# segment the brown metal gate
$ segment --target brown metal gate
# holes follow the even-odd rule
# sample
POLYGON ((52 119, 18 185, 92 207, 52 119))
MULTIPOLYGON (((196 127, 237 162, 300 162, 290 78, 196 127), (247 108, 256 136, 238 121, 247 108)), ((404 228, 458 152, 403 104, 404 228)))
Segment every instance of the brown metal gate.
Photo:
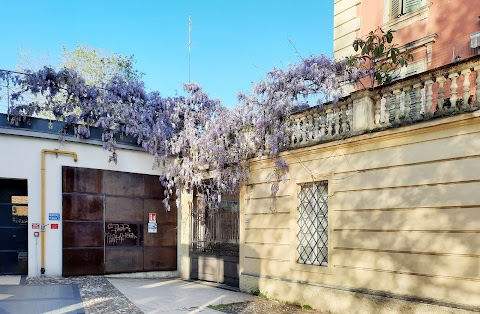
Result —
POLYGON ((156 176, 83 168, 63 167, 62 172, 63 232, 63 276, 146 271, 177 270, 177 236, 176 232, 177 214, 175 199, 170 200, 171 211, 165 211, 162 201, 163 187, 156 176), (156 213, 157 233, 148 232, 149 213, 156 213))
POLYGON ((191 236, 190 259, 191 263, 190 272, 190 278, 209 281, 226 284, 232 286, 238 287, 239 283, 239 208, 238 195, 223 195, 219 198, 217 194, 195 193, 194 202, 191 213, 191 236))

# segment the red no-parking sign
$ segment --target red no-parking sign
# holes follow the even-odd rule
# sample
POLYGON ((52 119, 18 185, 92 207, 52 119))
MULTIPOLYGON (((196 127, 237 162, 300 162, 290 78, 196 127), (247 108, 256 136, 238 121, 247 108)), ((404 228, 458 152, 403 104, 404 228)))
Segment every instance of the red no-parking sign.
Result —
POLYGON ((149 222, 156 222, 156 213, 149 213, 149 222))

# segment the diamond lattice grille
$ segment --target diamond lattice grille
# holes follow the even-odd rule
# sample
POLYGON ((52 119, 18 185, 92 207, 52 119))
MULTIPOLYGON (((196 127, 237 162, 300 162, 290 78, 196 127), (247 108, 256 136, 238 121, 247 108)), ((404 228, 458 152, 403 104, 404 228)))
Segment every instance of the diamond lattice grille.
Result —
POLYGON ((298 263, 313 265, 321 265, 326 266, 328 262, 328 181, 321 181, 302 185, 301 190, 298 196, 299 200, 299 217, 298 222, 299 228, 298 239, 299 243, 297 248, 298 254, 298 263))

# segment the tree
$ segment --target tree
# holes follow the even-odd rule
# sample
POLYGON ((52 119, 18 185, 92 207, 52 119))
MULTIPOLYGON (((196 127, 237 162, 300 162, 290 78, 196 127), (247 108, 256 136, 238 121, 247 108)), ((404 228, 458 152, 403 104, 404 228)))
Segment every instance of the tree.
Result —
POLYGON ((74 50, 70 51, 64 46, 62 59, 59 68, 67 68, 75 71, 84 78, 86 83, 90 85, 95 85, 99 86, 108 82, 114 77, 122 77, 125 81, 138 80, 144 75, 135 68, 136 61, 133 55, 127 56, 93 47, 84 44, 76 47, 74 50))
POLYGON ((364 88, 373 88, 377 85, 389 84, 398 74, 400 68, 408 66, 408 62, 413 61, 413 55, 408 51, 401 51, 393 42, 393 30, 389 30, 385 33, 379 26, 375 31, 371 31, 365 38, 357 38, 353 43, 354 51, 360 53, 346 58, 347 71, 350 75, 350 79, 363 85, 364 88), (365 87, 362 78, 367 78, 367 84, 365 87))

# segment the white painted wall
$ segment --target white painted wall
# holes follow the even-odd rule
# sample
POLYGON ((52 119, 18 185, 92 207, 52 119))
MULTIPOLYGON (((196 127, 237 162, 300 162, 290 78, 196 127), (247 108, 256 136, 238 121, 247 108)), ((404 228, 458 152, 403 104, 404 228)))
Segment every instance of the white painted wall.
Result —
MULTIPOLYGON (((33 234, 36 230, 32 230, 32 223, 41 223, 41 149, 58 149, 76 152, 79 160, 75 163, 71 155, 60 155, 46 154, 46 224, 53 223, 59 223, 59 230, 53 230, 48 226, 45 232, 46 245, 45 252, 45 276, 61 276, 62 272, 62 218, 58 221, 48 221, 48 213, 62 213, 62 166, 69 166, 109 170, 144 174, 161 175, 161 169, 153 169, 154 157, 141 151, 118 149, 118 164, 108 162, 110 152, 104 151, 101 145, 71 142, 61 142, 57 140, 14 135, 0 134, 0 178, 28 179, 28 277, 40 276, 40 261, 41 257, 40 238, 35 238, 33 234)), ((176 259, 180 262, 180 255, 176 259)))

